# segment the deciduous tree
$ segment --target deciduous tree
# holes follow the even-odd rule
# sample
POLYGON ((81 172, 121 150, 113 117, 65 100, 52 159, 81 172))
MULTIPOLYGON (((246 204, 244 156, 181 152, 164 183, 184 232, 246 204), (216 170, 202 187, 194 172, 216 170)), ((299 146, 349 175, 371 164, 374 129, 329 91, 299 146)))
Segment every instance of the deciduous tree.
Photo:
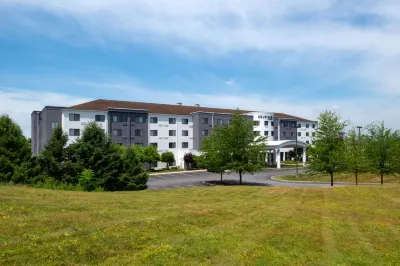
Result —
POLYGON ((175 158, 173 153, 171 152, 165 152, 161 154, 161 161, 167 163, 167 167, 169 167, 170 164, 174 162, 175 162, 175 158))
POLYGON ((346 170, 353 173, 355 176, 356 185, 358 185, 358 174, 367 171, 367 166, 366 145, 365 136, 361 135, 357 135, 355 128, 352 128, 348 133, 345 139, 345 160, 346 170))

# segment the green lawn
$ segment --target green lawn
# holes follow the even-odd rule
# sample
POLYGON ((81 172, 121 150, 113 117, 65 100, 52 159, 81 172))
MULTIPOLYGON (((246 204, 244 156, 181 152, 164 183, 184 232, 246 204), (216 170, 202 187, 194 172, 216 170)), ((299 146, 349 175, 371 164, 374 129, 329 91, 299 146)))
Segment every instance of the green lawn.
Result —
POLYGON ((0 265, 205 265, 398 265, 400 257, 400 185, 391 186, 318 188, 220 187, 209 187, 160 191, 122 192, 102 192, 92 193, 50 190, 8 186, 0 188, 0 265))
MULTIPOLYGON (((280 176, 276 176, 275 179, 281 180, 298 181, 302 181, 325 182, 330 182, 330 174, 309 174, 305 173, 303 174, 299 174, 299 176, 293 175, 280 176)), ((364 173, 363 174, 359 174, 358 179, 358 183, 375 183, 380 184, 380 174, 364 173)), ((346 182, 355 183, 355 178, 354 174, 350 173, 334 173, 334 182, 346 182)), ((384 174, 384 183, 400 183, 400 175, 396 175, 384 174)))

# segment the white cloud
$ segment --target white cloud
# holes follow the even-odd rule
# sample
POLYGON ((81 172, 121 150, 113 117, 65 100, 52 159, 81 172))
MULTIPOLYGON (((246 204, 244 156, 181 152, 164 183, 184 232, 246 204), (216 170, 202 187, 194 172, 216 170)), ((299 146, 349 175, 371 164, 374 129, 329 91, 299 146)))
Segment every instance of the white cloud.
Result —
POLYGON ((230 79, 226 81, 225 80, 225 84, 229 86, 233 86, 237 83, 233 80, 235 79, 230 79))
POLYGON ((90 99, 82 97, 77 97, 70 95, 57 93, 32 91, 0 87, 0 114, 7 114, 15 120, 21 127, 25 136, 30 137, 31 133, 31 115, 32 111, 41 111, 44 106, 69 106, 88 101, 90 99))

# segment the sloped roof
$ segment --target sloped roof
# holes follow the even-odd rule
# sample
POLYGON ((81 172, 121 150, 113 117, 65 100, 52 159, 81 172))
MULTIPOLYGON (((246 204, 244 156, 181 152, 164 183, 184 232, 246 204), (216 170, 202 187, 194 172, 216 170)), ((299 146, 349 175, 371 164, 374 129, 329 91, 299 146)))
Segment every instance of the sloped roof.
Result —
MULTIPOLYGON (((227 113, 234 113, 238 110, 240 114, 253 112, 255 111, 243 110, 227 109, 219 108, 201 107, 182 105, 160 104, 139 102, 123 101, 109 100, 100 99, 84 103, 69 107, 66 109, 83 110, 90 110, 107 111, 111 108, 130 109, 134 109, 147 110, 151 113, 160 114, 187 115, 189 115, 194 112, 204 112, 227 113)), ((311 122, 313 121, 281 113, 275 113, 275 116, 286 119, 293 119, 298 121, 311 122)))

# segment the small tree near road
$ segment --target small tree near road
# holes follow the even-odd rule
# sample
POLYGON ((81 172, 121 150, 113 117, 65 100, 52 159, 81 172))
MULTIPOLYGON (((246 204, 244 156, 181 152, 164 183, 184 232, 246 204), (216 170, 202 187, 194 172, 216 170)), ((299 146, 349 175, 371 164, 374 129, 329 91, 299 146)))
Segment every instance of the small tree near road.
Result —
POLYGON ((238 112, 233 114, 229 124, 226 124, 213 128, 212 135, 203 140, 200 150, 200 152, 206 154, 208 163, 213 164, 220 170, 227 169, 235 172, 239 174, 240 182, 242 185, 242 175, 245 173, 252 173, 260 170, 264 167, 264 163, 262 159, 262 152, 264 151, 266 143, 266 137, 254 136, 254 129, 252 121, 238 112), (209 137, 209 142, 205 141, 209 137))
POLYGON ((381 178, 381 183, 383 186, 383 175, 386 173, 393 174, 399 171, 400 165, 400 132, 396 131, 392 132, 391 129, 384 128, 384 122, 370 124, 367 128, 368 132, 366 150, 368 158, 369 165, 371 170, 379 173, 381 178))
POLYGON ((319 126, 314 139, 315 143, 314 147, 310 147, 310 153, 312 158, 309 163, 309 169, 313 171, 325 173, 329 173, 331 178, 331 186, 333 186, 333 181, 334 173, 343 170, 345 165, 345 147, 343 138, 341 134, 347 125, 347 122, 342 122, 340 117, 337 113, 330 111, 325 111, 319 115, 319 126))
POLYGON ((161 161, 167 163, 167 168, 169 168, 170 163, 171 163, 175 162, 175 158, 173 153, 171 152, 165 152, 161 154, 161 161))
POLYGON ((185 153, 184 155, 185 169, 189 168, 188 165, 190 165, 190 168, 193 162, 194 162, 193 155, 193 154, 189 152, 190 153, 185 153))
POLYGON ((345 148, 346 170, 352 172, 355 176, 356 185, 358 185, 358 174, 366 171, 367 167, 367 160, 365 143, 365 136, 357 135, 355 128, 352 128, 348 133, 345 139, 345 148))
POLYGON ((160 159, 161 159, 156 147, 149 145, 143 149, 142 158, 144 163, 145 162, 148 166, 148 171, 151 167, 151 164, 160 161, 160 159))

